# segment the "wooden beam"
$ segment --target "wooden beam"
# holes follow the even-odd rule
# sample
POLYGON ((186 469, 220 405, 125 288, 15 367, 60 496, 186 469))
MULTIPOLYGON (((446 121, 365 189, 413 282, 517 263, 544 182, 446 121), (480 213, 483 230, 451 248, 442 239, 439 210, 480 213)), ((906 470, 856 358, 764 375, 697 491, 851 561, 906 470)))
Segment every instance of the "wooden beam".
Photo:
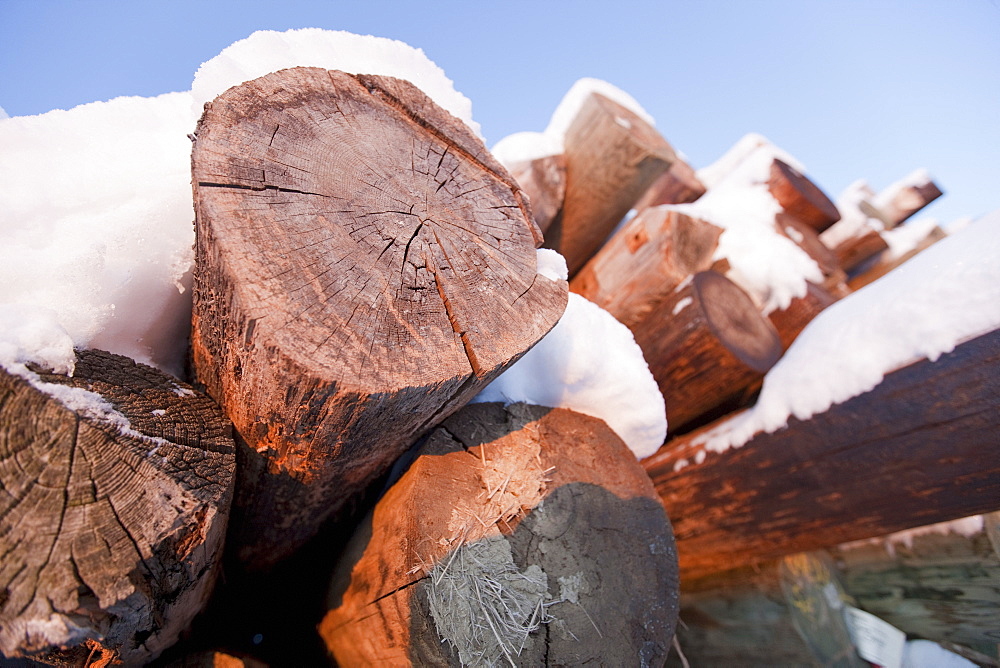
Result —
POLYGON ((704 452, 695 442, 703 430, 672 440, 643 463, 662 498, 675 529, 682 577, 695 577, 751 562, 1000 509, 1000 329, 965 342, 933 362, 923 360, 888 374, 876 388, 806 420, 790 419, 788 427, 771 434, 758 433, 745 446, 720 453, 704 452))

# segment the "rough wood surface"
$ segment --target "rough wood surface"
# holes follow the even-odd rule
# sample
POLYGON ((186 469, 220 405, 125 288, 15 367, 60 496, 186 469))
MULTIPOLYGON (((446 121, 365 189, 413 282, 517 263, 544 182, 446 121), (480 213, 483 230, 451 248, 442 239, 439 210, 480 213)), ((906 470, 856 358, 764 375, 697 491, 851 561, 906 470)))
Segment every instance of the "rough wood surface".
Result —
POLYGON ((559 154, 511 165, 507 169, 529 197, 532 214, 541 231, 545 233, 562 208, 566 186, 566 158, 559 154))
POLYGON ((521 405, 477 404, 463 409, 432 434, 407 472, 388 491, 358 534, 331 590, 330 610, 319 630, 341 665, 651 665, 661 665, 668 650, 676 617, 675 556, 669 524, 649 482, 633 455, 603 421, 566 410, 521 405), (502 622, 515 623, 513 616, 486 617, 501 589, 509 607, 529 611, 517 624, 534 630, 512 638, 502 622), (497 634, 510 639, 505 650, 498 647, 497 634), (469 638, 470 629, 478 629, 484 635, 469 638))
POLYGON ((926 179, 903 186, 893 191, 880 192, 876 199, 879 203, 879 208, 888 229, 896 227, 942 195, 943 193, 934 181, 927 177, 926 179))
POLYGON ((690 281, 680 286, 632 330, 664 397, 670 433, 679 433, 711 418, 745 404, 747 396, 757 389, 764 375, 780 358, 782 351, 779 335, 745 292, 725 277, 713 271, 695 273, 690 281))
POLYGON ((704 451, 698 443, 699 431, 669 441, 659 452, 643 461, 675 526, 683 577, 692 577, 752 562, 1000 509, 1000 410, 1000 329, 964 343, 935 362, 924 360, 890 373, 876 388, 804 421, 791 418, 788 427, 770 434, 760 433, 742 447, 718 453, 704 451))
POLYGON ((196 374, 232 420, 239 434, 240 475, 230 539, 247 568, 265 568, 291 553, 397 458, 420 434, 457 409, 541 338, 561 316, 567 299, 567 284, 536 274, 536 245, 541 241, 518 186, 470 131, 406 81, 297 67, 272 74, 227 91, 208 106, 198 128, 193 157, 197 241, 192 344, 196 374))
POLYGON ((206 602, 216 576, 232 493, 234 458, 232 428, 212 401, 161 372, 128 359, 99 351, 80 351, 72 378, 39 371, 39 379, 79 407, 83 397, 104 399, 106 408, 70 408, 19 376, 0 370, 0 653, 6 656, 92 657, 142 664, 170 645, 206 602))
POLYGON ((673 148, 652 126, 631 111, 600 94, 592 93, 585 101, 567 130, 564 140, 567 174, 566 194, 562 213, 547 231, 546 246, 558 250, 566 259, 570 277, 574 275, 599 248, 611 232, 657 177, 666 171, 676 158, 673 148))
POLYGON ((807 282, 806 294, 801 297, 794 298, 786 309, 779 309, 768 314, 768 318, 776 330, 781 341, 782 349, 786 351, 802 331, 814 318, 826 308, 835 302, 837 298, 822 286, 807 282))
POLYGON ((643 210, 614 234, 601 249, 570 282, 570 289, 602 307, 629 328, 633 328, 668 298, 680 284, 696 273, 709 269, 722 230, 708 223, 675 211, 657 207, 643 210))
POLYGON ((633 207, 639 211, 651 207, 666 204, 677 204, 694 202, 704 194, 707 189, 698 178, 694 169, 685 161, 677 156, 670 168, 655 180, 633 207))
POLYGON ((817 232, 821 232, 840 220, 840 214, 836 206, 820 188, 803 174, 780 159, 775 159, 771 166, 768 184, 769 190, 785 212, 812 228, 817 232))
POLYGON ((866 261, 888 249, 888 245, 879 232, 871 227, 866 227, 861 233, 838 244, 832 249, 837 258, 838 262, 845 272, 851 273, 866 261))
POLYGON ((1000 513, 994 512, 983 516, 983 530, 965 535, 942 529, 920 532, 905 539, 895 536, 837 546, 830 551, 846 588, 860 607, 876 615, 910 635, 938 642, 954 643, 988 655, 996 661, 1000 647, 1000 555, 990 539, 990 531, 1000 530, 1000 513))

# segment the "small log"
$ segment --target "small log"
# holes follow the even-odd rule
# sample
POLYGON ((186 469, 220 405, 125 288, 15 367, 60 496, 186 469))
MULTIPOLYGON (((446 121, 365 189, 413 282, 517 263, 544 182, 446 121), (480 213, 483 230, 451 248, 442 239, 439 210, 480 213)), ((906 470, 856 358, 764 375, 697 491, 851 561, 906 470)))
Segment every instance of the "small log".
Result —
POLYGON ((546 246, 562 253, 566 259, 570 277, 574 275, 598 249, 613 230, 653 182, 671 166, 677 157, 669 143, 649 124, 630 110, 598 93, 592 93, 585 101, 567 131, 564 139, 567 175, 565 200, 562 212, 546 233, 546 246))
POLYGON ((851 273, 865 262, 888 249, 888 244, 882 237, 879 231, 870 226, 866 226, 859 234, 840 243, 832 249, 837 258, 838 262, 845 272, 851 273))
POLYGON ((677 157, 668 170, 656 179, 634 206, 636 210, 641 211, 646 208, 667 204, 677 204, 694 202, 704 194, 707 190, 704 184, 699 180, 695 171, 687 162, 677 157))
POLYGON ((803 421, 791 417, 787 427, 770 434, 758 433, 742 447, 718 453, 705 450, 698 440, 718 423, 672 440, 643 463, 659 491, 676 529, 682 577, 695 577, 749 563, 994 510, 1000 507, 1000 462, 996 455, 1000 422, 1000 334, 1000 329, 963 343, 934 362, 924 360, 890 373, 876 388, 803 421))
POLYGON ((816 316, 833 303, 837 301, 837 297, 832 294, 824 287, 808 282, 805 296, 794 298, 787 308, 774 311, 768 314, 768 318, 776 330, 781 341, 782 349, 787 350, 802 331, 816 316))
POLYGON ((768 184, 769 190, 785 212, 811 227, 817 232, 822 232, 840 219, 840 214, 836 206, 818 186, 797 170, 780 159, 776 159, 772 162, 768 184))
POLYGON ((529 199, 532 213, 535 222, 543 233, 545 233, 562 208, 566 186, 566 159, 562 154, 547 156, 524 162, 509 165, 508 170, 527 195, 529 199))
POLYGON ((405 80, 295 67, 232 88, 208 105, 200 122, 192 158, 196 209, 196 260, 192 345, 197 376, 233 421, 239 436, 240 475, 230 539, 246 569, 264 569, 291 554, 389 466, 418 436, 465 403, 549 331, 565 310, 567 284, 537 274, 536 245, 541 241, 519 187, 472 133, 405 80))
POLYGON ((673 636, 677 605, 676 560, 669 523, 641 467, 622 442, 601 420, 566 410, 523 405, 474 404, 453 416, 429 437, 407 472, 392 486, 356 535, 331 589, 329 610, 319 630, 340 665, 586 665, 661 665, 673 636))
POLYGON ((615 233, 601 249, 570 282, 570 290, 601 306, 629 328, 637 326, 647 315, 672 294, 681 283, 695 273, 710 268, 722 230, 706 222, 666 208, 657 207, 643 210, 615 233))
POLYGON ((216 578, 232 493, 235 461, 231 427, 211 400, 161 372, 118 355, 92 350, 78 352, 74 377, 38 371, 39 383, 0 370, 0 528, 0 653, 7 657, 25 657, 70 665, 98 665, 97 660, 138 665, 152 659, 173 642, 205 604, 216 578))
POLYGON ((938 226, 934 226, 927 235, 910 250, 893 259, 884 259, 885 253, 872 265, 851 278, 848 283, 852 290, 857 290, 880 278, 907 261, 919 253, 947 236, 943 229, 938 226))
POLYGON ((886 228, 891 229, 902 223, 942 195, 942 191, 926 173, 921 170, 904 180, 879 193, 873 202, 882 214, 882 218, 886 223, 886 228))
POLYGON ((679 433, 694 426, 697 421, 704 421, 742 405, 758 389, 764 375, 780 358, 782 349, 778 334, 745 292, 721 274, 709 271, 698 273, 676 290, 632 330, 665 399, 669 427, 672 433, 679 433))

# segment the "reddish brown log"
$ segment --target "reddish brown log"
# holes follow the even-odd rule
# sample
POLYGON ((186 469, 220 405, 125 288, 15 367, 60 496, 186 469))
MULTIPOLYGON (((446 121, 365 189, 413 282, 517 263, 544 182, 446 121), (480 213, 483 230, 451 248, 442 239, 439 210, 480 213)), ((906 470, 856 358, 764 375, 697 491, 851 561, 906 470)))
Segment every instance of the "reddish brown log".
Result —
POLYGON ((779 336, 783 350, 787 350, 804 328, 822 311, 836 301, 837 297, 832 294, 824 287, 808 282, 805 296, 794 298, 788 308, 774 311, 767 316, 774 326, 779 336))
POLYGON ((863 232, 837 245, 833 250, 840 265, 846 272, 850 273, 871 258, 888 249, 888 245, 877 230, 867 225, 863 232))
POLYGON ((835 205, 818 186, 797 170, 779 159, 775 159, 772 164, 768 184, 769 190, 782 207, 785 212, 811 227, 818 233, 829 227, 840 219, 840 214, 835 205))
POLYGON ((934 226, 924 239, 917 243, 913 249, 893 259, 880 259, 872 266, 850 279, 849 285, 852 290, 857 290, 880 278, 946 236, 945 232, 940 227, 934 226))
POLYGON ((704 450, 697 442, 704 432, 695 432, 668 442, 658 453, 642 461, 662 498, 675 527, 682 574, 685 579, 753 562, 1000 509, 1000 410, 1000 334, 998 330, 962 344, 935 362, 924 360, 888 374, 876 388, 804 421, 791 418, 787 427, 770 434, 758 433, 744 446, 719 453, 704 450))
POLYGON ((793 241, 809 255, 817 264, 824 277, 823 286, 831 295, 843 296, 850 292, 846 285, 847 277, 838 260, 836 254, 825 245, 821 240, 818 233, 811 227, 786 212, 782 212, 776 215, 775 225, 780 233, 793 241))
POLYGON ((697 177, 694 169, 685 161, 677 157, 668 170, 656 179, 634 206, 636 210, 641 211, 646 208, 667 204, 677 204, 694 202, 706 192, 706 188, 697 177))
POLYGON ((657 177, 666 171, 676 159, 673 148, 652 126, 628 109, 597 93, 592 93, 585 101, 567 130, 564 140, 567 174, 565 201, 562 212, 546 233, 546 246, 558 250, 566 259, 570 276, 574 275, 598 249, 616 226, 657 177))
POLYGON ((897 226, 925 207, 943 194, 939 187, 925 173, 920 179, 913 181, 894 189, 881 192, 876 199, 887 229, 891 229, 897 226))
POLYGON ((562 155, 552 155, 508 166, 508 170, 530 199, 531 211, 535 222, 543 233, 545 233, 562 208, 566 186, 566 158, 562 155))
POLYGON ((407 81, 298 67, 275 73, 230 89, 205 108, 193 153, 197 237, 192 348, 197 375, 231 418, 240 436, 240 475, 230 541, 248 569, 264 568, 289 555, 382 472, 422 433, 461 406, 541 338, 563 314, 567 284, 538 275, 535 245, 541 241, 518 186, 471 132, 407 81))
POLYGON ((235 461, 231 427, 211 400, 157 370, 102 351, 79 351, 73 377, 40 371, 36 384, 0 369, 0 598, 0 653, 7 657, 26 657, 59 665, 142 665, 170 646, 206 603, 217 574, 233 487, 235 461), (50 395, 59 392, 74 409, 50 395))
POLYGON ((727 411, 742 404, 757 389, 764 375, 782 355, 781 342, 774 328, 743 290, 720 274, 708 271, 695 274, 691 280, 676 290, 632 330, 665 399, 669 427, 672 433, 679 433, 714 416, 717 411, 727 411))
POLYGON ((678 286, 692 275, 711 266, 722 230, 710 224, 678 212, 657 207, 643 210, 614 234, 595 256, 580 270, 570 283, 570 289, 602 307, 630 329, 634 327, 673 293, 678 286))
POLYGON ((659 665, 666 656, 677 618, 676 560, 669 523, 646 475, 629 450, 603 421, 566 410, 523 405, 477 404, 463 409, 432 434, 407 472, 388 491, 354 539, 331 587, 330 608, 319 631, 340 665, 623 665, 659 665), (525 629, 523 637, 512 635, 512 627, 525 629), (504 648, 495 638, 506 637, 504 648))

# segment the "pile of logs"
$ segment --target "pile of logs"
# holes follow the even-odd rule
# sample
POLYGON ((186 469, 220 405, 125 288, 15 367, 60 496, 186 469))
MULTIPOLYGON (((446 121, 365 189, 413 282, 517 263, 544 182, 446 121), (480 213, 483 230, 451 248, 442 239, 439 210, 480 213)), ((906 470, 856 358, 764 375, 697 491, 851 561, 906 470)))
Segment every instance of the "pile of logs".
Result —
POLYGON ((159 659, 159 665, 301 665, 331 657, 341 665, 662 664, 670 651, 680 605, 677 585, 730 567, 995 508, 999 467, 982 446, 997 434, 997 378, 997 331, 961 346, 952 354, 894 372, 875 392, 722 455, 692 454, 697 430, 752 403, 764 376, 816 313, 851 292, 851 281, 887 267, 873 259, 886 245, 871 241, 941 194, 933 182, 911 183, 893 195, 858 197, 849 217, 795 167, 775 158, 766 187, 780 207, 773 226, 817 263, 823 278, 787 308, 767 313, 719 255, 720 227, 670 206, 694 202, 710 190, 654 127, 615 101, 595 92, 585 99, 564 138, 565 153, 503 167, 470 131, 407 81, 299 67, 235 86, 205 107, 192 154, 196 255, 190 386, 117 355, 81 350, 73 377, 35 368, 21 375, 0 371, 0 552, 0 653, 56 665, 141 664, 159 659), (641 464, 602 420, 560 408, 466 403, 549 332, 563 314, 569 289, 602 306, 632 331, 666 400, 672 439, 641 464), (567 257, 569 282, 537 273, 536 249, 544 244, 567 257), (965 396, 969 410, 958 412, 949 395, 965 396), (871 465, 873 439, 879 440, 878 466, 871 465))

